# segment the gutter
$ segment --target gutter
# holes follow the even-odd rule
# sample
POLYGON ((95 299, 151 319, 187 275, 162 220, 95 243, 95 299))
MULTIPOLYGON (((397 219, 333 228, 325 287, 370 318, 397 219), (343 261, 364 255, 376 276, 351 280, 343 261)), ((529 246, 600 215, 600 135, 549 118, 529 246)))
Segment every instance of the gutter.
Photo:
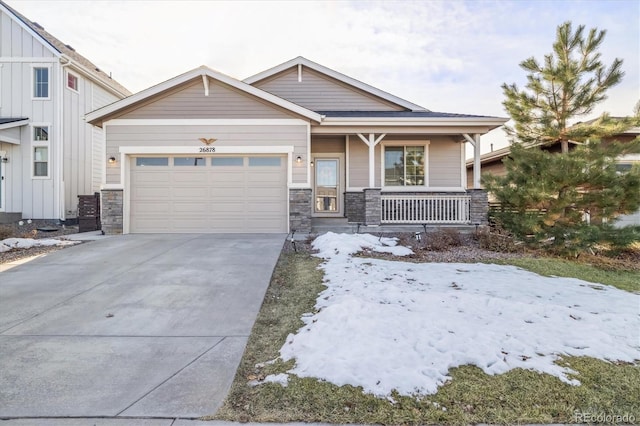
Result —
POLYGON ((129 96, 131 94, 123 93, 114 88, 95 76, 96 75, 90 72, 86 67, 76 62, 66 55, 62 54, 60 59, 66 61, 67 65, 71 65, 72 67, 86 78, 91 80, 106 90, 115 95, 121 99, 129 96))

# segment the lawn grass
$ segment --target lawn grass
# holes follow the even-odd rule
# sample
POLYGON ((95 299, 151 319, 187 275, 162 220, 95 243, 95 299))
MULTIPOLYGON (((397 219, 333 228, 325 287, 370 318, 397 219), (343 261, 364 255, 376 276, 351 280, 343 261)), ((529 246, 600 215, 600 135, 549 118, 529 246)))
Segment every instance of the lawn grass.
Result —
POLYGON ((640 292, 640 271, 636 270, 604 269, 593 265, 573 261, 554 258, 534 257, 525 257, 496 262, 496 263, 514 265, 545 276, 571 277, 580 279, 586 281, 610 285, 620 289, 637 293, 640 292))
MULTIPOLYGON (((291 375, 287 387, 272 383, 249 387, 248 382, 271 374, 285 372, 293 366, 293 362, 285 363, 278 361, 259 367, 255 365, 276 359, 287 335, 298 330, 303 324, 300 318, 303 313, 313 311, 317 294, 323 289, 322 272, 317 269, 319 260, 305 253, 283 253, 278 262, 262 307, 230 392, 223 406, 212 419, 246 422, 284 422, 297 421, 308 422, 390 424, 465 424, 480 423, 503 424, 534 423, 573 423, 580 422, 576 414, 633 416, 636 422, 640 421, 640 368, 632 365, 619 365, 584 357, 570 357, 559 360, 560 365, 566 364, 579 373, 576 377, 582 382, 582 386, 571 386, 550 375, 519 369, 498 376, 489 376, 476 366, 462 366, 449 370, 452 380, 440 388, 436 394, 416 398, 394 395, 388 400, 364 394, 361 388, 350 386, 339 387, 326 382, 291 375)), ((546 274, 561 275, 553 267, 562 268, 562 264, 551 262, 540 271, 546 274)), ((533 262, 532 267, 540 267, 546 264, 533 262)), ((527 267, 524 263, 517 266, 527 267)))

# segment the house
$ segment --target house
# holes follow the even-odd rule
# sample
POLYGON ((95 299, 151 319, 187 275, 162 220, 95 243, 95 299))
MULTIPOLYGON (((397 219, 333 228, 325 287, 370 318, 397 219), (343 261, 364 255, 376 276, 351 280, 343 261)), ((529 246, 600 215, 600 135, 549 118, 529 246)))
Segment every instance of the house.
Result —
POLYGON ((100 189, 104 167, 101 130, 84 122, 84 115, 88 112, 123 98, 131 93, 70 47, 50 34, 40 25, 29 20, 0 0, 0 224, 22 219, 45 219, 68 220, 77 216, 78 195, 92 194, 100 189))
MULTIPOLYGON (((490 174, 500 176, 506 175, 506 170, 502 160, 510 155, 510 147, 505 147, 500 149, 483 154, 480 157, 481 170, 482 174, 490 174)), ((623 143, 630 142, 640 135, 640 127, 634 127, 622 133, 609 137, 602 138, 604 142, 615 140, 623 143)), ((634 164, 640 164, 640 155, 636 154, 629 154, 618 159, 618 166, 620 171, 628 170, 634 164)), ((640 225, 640 210, 632 214, 619 216, 616 222, 616 226, 636 225, 640 225)), ((467 186, 472 188, 474 172, 473 169, 474 163, 474 159, 468 159, 466 162, 467 174, 467 186)), ((561 149, 560 142, 543 148, 551 152, 560 153, 561 149)), ((577 142, 569 141, 569 149, 571 150, 580 144, 577 142)), ((596 120, 591 120, 584 123, 588 124, 596 120)))
POLYGON ((391 223, 440 224, 486 223, 487 201, 485 191, 465 188, 465 143, 474 144, 479 161, 480 136, 505 123, 505 118, 433 112, 300 56, 241 81, 206 67, 197 68, 86 115, 86 121, 103 129, 106 168, 101 188, 103 229, 109 233, 182 232, 309 232, 314 218, 335 218, 370 226, 391 223))

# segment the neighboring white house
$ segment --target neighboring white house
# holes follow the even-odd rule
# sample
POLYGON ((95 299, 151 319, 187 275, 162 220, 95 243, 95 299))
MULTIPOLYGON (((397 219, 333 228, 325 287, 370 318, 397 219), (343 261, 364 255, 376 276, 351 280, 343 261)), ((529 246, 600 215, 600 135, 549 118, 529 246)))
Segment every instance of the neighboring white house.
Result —
POLYGON ((78 195, 91 194, 99 190, 104 168, 102 130, 84 122, 84 114, 127 96, 131 93, 73 49, 48 33, 38 24, 29 20, 0 0, 0 223, 21 219, 52 219, 65 220, 77 216, 78 195))

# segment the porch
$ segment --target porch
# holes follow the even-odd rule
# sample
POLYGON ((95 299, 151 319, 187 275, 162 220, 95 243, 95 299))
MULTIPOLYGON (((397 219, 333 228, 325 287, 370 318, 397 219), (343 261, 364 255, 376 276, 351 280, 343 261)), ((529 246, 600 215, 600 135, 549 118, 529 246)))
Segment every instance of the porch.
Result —
POLYGON ((480 190, 468 190, 463 193, 399 193, 383 192, 378 188, 367 188, 360 192, 348 192, 344 194, 345 206, 345 216, 321 217, 312 215, 312 194, 310 190, 295 190, 290 196, 291 230, 303 234, 307 233, 338 232, 356 233, 361 232, 389 233, 398 232, 425 232, 429 229, 438 228, 451 228, 461 230, 475 230, 479 226, 488 225, 488 203, 486 191, 480 190))

